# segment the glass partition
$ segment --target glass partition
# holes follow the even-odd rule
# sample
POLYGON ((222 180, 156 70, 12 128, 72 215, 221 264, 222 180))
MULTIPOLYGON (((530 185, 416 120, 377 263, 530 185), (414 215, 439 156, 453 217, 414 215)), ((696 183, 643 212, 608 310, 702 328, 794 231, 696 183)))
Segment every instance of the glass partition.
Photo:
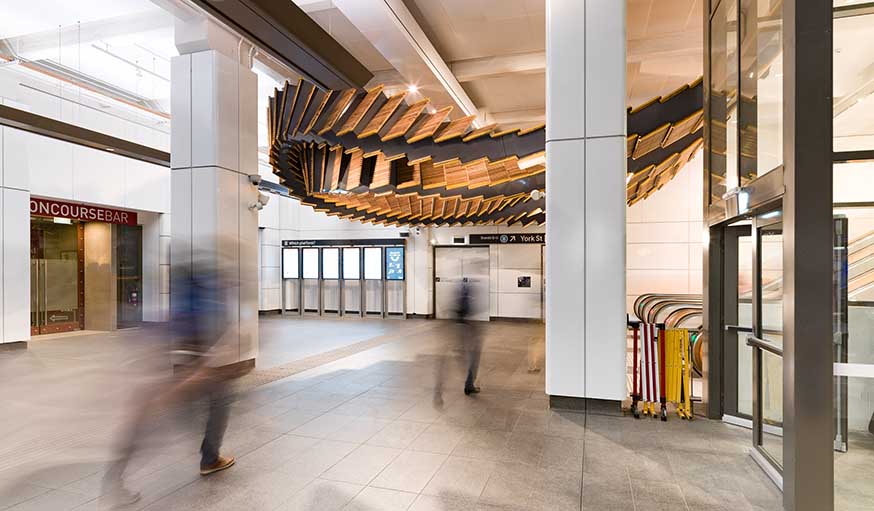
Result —
POLYGON ((322 251, 322 279, 332 280, 339 279, 339 248, 324 248, 322 251))
POLYGON ((364 278, 367 280, 382 280, 382 248, 369 247, 364 249, 364 278))
POLYGON ((299 279, 299 249, 295 248, 284 248, 282 254, 282 270, 284 279, 299 279))
POLYGON ((360 264, 361 266, 360 257, 360 248, 355 247, 351 248, 343 248, 343 279, 350 280, 359 280, 361 277, 360 264))
POLYGON ((836 17, 834 24, 834 151, 851 151, 874 150, 874 28, 874 12, 869 9, 855 14, 850 10, 845 17, 836 17))
POLYGON ((303 249, 303 279, 319 279, 319 249, 315 248, 303 249))

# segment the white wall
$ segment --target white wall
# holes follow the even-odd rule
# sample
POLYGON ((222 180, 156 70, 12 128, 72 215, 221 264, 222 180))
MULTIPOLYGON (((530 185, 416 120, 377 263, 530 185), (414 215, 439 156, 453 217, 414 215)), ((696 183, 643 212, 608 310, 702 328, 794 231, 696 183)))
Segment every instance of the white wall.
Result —
MULTIPOLYGON (((411 314, 432 315, 433 275, 433 243, 452 246, 454 237, 467 237, 470 233, 483 234, 507 232, 543 233, 543 227, 516 227, 496 226, 421 228, 418 235, 412 227, 387 227, 340 219, 318 212, 294 199, 272 196, 270 201, 260 214, 260 311, 279 310, 281 300, 281 241, 300 239, 345 239, 398 238, 401 232, 410 232, 407 242, 407 312, 411 314)), ((541 245, 523 245, 501 246, 493 245, 490 249, 490 275, 491 289, 490 314, 495 317, 530 318, 541 318, 541 245), (524 289, 516 288, 516 278, 523 275, 532 276, 532 287, 524 289)))
POLYGON ((700 154, 683 168, 678 175, 660 190, 645 200, 637 203, 627 209, 627 237, 626 254, 627 282, 627 311, 631 313, 634 299, 642 293, 688 293, 697 294, 702 292, 703 186, 702 158, 700 154))
MULTIPOLYGON (((0 247, 3 255, 0 273, 0 332, 0 342, 27 341, 30 337, 30 303, 28 298, 30 294, 30 216, 29 203, 31 195, 75 202, 80 202, 138 211, 143 226, 144 274, 144 320, 156 320, 164 317, 168 302, 161 294, 166 278, 161 275, 161 260, 160 217, 169 212, 169 169, 6 127, 0 127, 0 187, 2 219, 0 233, 0 247)), ((27 110, 34 110, 34 105, 20 103, 9 98, 10 90, 6 81, 0 81, 0 103, 27 110)), ((62 108, 61 100, 49 96, 35 109, 62 108)))

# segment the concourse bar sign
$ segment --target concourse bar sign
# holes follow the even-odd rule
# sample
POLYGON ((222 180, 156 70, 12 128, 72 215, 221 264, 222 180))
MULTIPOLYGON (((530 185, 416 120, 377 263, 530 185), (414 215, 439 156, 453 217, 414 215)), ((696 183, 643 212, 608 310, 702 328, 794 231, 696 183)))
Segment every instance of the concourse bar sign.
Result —
POLYGON ((473 245, 478 244, 545 244, 545 234, 541 233, 525 234, 503 233, 505 234, 473 234, 469 235, 469 244, 473 245))
POLYGON ((30 213, 35 216, 68 218, 73 220, 102 222, 127 225, 137 225, 137 213, 103 207, 57 201, 31 197, 30 202, 30 213))

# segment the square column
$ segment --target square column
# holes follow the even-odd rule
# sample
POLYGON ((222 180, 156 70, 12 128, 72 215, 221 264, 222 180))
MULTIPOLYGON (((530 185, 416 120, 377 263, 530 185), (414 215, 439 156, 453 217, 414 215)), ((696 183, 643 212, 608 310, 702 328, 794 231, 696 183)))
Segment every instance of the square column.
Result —
POLYGON ((547 117, 546 140, 547 172, 546 319, 546 391, 555 407, 585 408, 587 403, 606 404, 610 410, 619 411, 618 402, 626 397, 625 211, 626 207, 625 175, 626 169, 625 2, 613 0, 547 0, 547 117))
POLYGON ((172 110, 173 114, 171 168, 171 311, 182 302, 174 299, 174 282, 184 282, 194 275, 221 275, 225 288, 224 301, 227 307, 226 331, 217 348, 221 365, 254 360, 258 352, 258 212, 250 208, 258 199, 257 187, 250 183, 249 176, 258 174, 257 159, 257 77, 253 72, 219 51, 208 49, 175 57, 172 61, 172 110))

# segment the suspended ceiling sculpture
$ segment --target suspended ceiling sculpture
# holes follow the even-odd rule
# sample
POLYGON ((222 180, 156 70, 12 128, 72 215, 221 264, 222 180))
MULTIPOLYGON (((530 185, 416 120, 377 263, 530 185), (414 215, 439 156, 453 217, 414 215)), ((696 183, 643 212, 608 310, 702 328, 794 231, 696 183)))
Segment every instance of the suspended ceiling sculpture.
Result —
MULTIPOLYGON (((495 125, 473 128, 474 116, 451 119, 452 106, 434 110, 427 98, 407 105, 405 91, 387 96, 382 85, 364 92, 356 90, 322 91, 302 79, 295 87, 288 83, 270 99, 269 114, 270 160, 275 172, 292 195, 319 211, 342 218, 389 225, 417 225, 544 224, 545 198, 532 198, 532 190, 545 191, 545 125, 525 129, 497 130, 495 125)), ((650 196, 677 174, 701 146, 702 96, 700 80, 628 112, 628 204, 633 204, 650 196)))

